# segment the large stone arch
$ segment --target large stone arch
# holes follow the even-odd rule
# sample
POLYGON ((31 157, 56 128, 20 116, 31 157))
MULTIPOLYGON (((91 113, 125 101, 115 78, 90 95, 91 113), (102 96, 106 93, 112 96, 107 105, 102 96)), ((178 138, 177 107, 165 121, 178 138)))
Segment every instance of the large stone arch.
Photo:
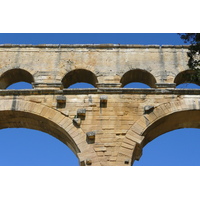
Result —
POLYGON ((32 102, 28 101, 21 100, 14 97, 13 100, 9 99, 1 100, 0 109, 0 129, 5 128, 28 128, 42 131, 47 133, 55 137, 61 141, 69 147, 75 154, 79 159, 80 165, 85 165, 87 159, 91 161, 89 162, 95 165, 99 165, 98 159, 96 154, 94 150, 87 144, 86 139, 86 135, 81 128, 77 128, 73 123, 71 119, 60 112, 51 108, 47 106, 32 102))
POLYGON ((142 154, 142 148, 151 141, 157 137, 165 133, 176 129, 183 128, 200 128, 200 100, 196 99, 189 98, 184 100, 177 100, 173 102, 169 102, 161 104, 152 109, 147 113, 140 117, 127 132, 125 137, 120 148, 119 153, 118 161, 121 162, 120 157, 124 157, 124 160, 128 160, 132 163, 140 158, 142 154))

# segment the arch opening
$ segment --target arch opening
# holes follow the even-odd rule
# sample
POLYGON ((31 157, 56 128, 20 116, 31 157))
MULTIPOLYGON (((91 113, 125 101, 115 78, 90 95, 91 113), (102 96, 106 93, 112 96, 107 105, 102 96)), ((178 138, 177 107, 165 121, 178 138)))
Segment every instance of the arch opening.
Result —
POLYGON ((191 84, 191 87, 189 86, 190 89, 191 88, 195 88, 194 84, 200 86, 200 81, 195 78, 195 75, 197 73, 193 70, 186 70, 182 72, 181 72, 175 77, 174 82, 175 83, 177 84, 175 85, 179 87, 177 88, 183 88, 183 85, 186 89, 188 86, 189 85, 191 84))
POLYGON ((88 70, 82 69, 78 69, 71 71, 64 76, 62 80, 62 83, 64 88, 68 88, 72 85, 76 83, 81 83, 81 82, 90 84, 94 86, 95 87, 98 82, 97 77, 96 78, 95 74, 88 70))
POLYGON ((200 118, 200 111, 198 110, 186 110, 188 111, 183 111, 175 112, 159 119, 152 124, 144 131, 143 136, 145 136, 143 143, 145 145, 157 137, 167 132, 178 129, 183 128, 200 128, 200 122, 199 124, 200 118))
POLYGON ((146 84, 138 82, 132 82, 127 84, 123 87, 126 88, 151 88, 146 84))
POLYGON ((9 128, 25 128, 32 129, 46 133, 47 133, 56 138, 62 142, 70 148, 76 156, 80 151, 79 149, 73 140, 67 132, 61 127, 52 121, 48 119, 32 113, 20 111, 7 110, 5 111, 0 111, 0 119, 1 117, 0 124, 0 129, 9 128))
POLYGON ((200 156, 199 158, 200 150, 200 129, 194 128, 180 128, 182 129, 177 129, 166 133, 158 137, 146 145, 143 150, 143 154, 139 161, 134 161, 134 166, 200 166, 200 156))
POLYGON ((200 85, 199 85, 192 83, 181 83, 183 84, 179 84, 176 88, 180 88, 181 90, 181 88, 188 89, 200 89, 200 85))
MULTIPOLYGON (((193 128, 199 129, 200 127, 200 110, 190 109, 189 110, 179 111, 174 112, 163 117, 155 121, 146 128, 142 135, 145 136, 145 137, 141 145, 144 147, 152 141, 157 138, 160 138, 160 136, 171 131, 182 129, 193 128)), ((170 149, 170 145, 169 143, 169 147, 170 149)), ((188 142, 187 140, 186 143, 188 142)))
POLYGON ((40 131, 30 129, 22 128, 8 128, 0 130, 0 166, 78 166, 78 159, 70 149, 64 144, 60 141, 50 135, 40 131))
POLYGON ((156 87, 155 82, 156 84, 156 81, 153 75, 147 71, 145 70, 137 69, 133 69, 129 71, 124 74, 121 79, 120 82, 122 84, 122 88, 123 87, 132 82, 139 82, 147 85, 152 88, 155 88, 156 87))
POLYGON ((69 89, 72 88, 95 88, 92 84, 81 82, 80 83, 76 83, 71 85, 68 87, 69 89))
POLYGON ((23 82, 21 82, 14 83, 10 85, 5 89, 32 89, 32 87, 33 89, 32 84, 25 82, 21 81, 23 82))
POLYGON ((0 89, 5 89, 9 86, 15 83, 22 82, 26 82, 30 84, 35 81, 34 80, 33 76, 27 71, 22 69, 12 69, 10 70, 9 70, 3 73, 0 78, 0 89))

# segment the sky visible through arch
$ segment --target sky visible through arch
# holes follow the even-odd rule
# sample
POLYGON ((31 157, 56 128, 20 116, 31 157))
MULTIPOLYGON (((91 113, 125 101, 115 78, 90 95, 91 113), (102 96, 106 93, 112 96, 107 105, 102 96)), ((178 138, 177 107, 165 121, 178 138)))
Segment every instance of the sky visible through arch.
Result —
MULTIPOLYGON (((74 166, 78 165, 78 161, 74 154, 62 143, 48 134, 35 131, 36 130, 22 129, 2 129, 0 132, 0 165, 32 165, 46 166, 50 165, 61 166, 70 165, 74 166)), ((140 44, 149 45, 153 44, 158 45, 182 45, 184 44, 177 33, 168 34, 156 34, 150 33, 138 34, 113 34, 109 33, 103 34, 80 34, 82 33, 70 34, 23 34, 17 33, 19 34, 0 34, 0 44, 10 43, 13 44, 103 44, 107 43, 122 44, 140 44)), ((157 138, 145 146, 143 150, 143 155, 139 161, 135 161, 134 165, 139 166, 181 165, 200 165, 200 160, 199 156, 200 150, 200 129, 179 129, 181 130, 176 130, 163 135, 157 138)), ((24 84, 15 84, 7 89, 19 89, 18 87, 28 87, 24 84)), ((182 88, 186 87, 199 88, 198 86, 189 84, 187 85, 181 85, 178 87, 182 88)), ((134 87, 130 83, 127 87, 134 87)), ((140 83, 137 87, 141 87, 140 83)))

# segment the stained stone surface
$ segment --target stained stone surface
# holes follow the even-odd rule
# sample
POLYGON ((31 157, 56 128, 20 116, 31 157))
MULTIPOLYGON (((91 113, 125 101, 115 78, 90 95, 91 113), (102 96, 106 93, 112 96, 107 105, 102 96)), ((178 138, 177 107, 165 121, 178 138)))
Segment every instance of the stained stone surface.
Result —
POLYGON ((174 129, 188 127, 199 128, 200 114, 200 89, 176 89, 176 85, 187 82, 185 74, 192 73, 188 68, 187 46, 127 45, 116 45, 112 44, 104 45, 17 45, 9 44, 0 46, 0 128, 17 127, 31 128, 46 132, 57 138, 68 146, 79 159, 80 165, 101 166, 107 165, 120 166, 128 166, 133 164, 134 160, 140 159, 143 147, 158 136, 174 129), (19 90, 5 90, 10 84, 23 81, 33 84, 33 89, 19 90), (78 82, 86 82, 91 84, 96 88, 86 89, 67 89, 70 85, 78 82), (148 84, 151 88, 145 89, 123 88, 127 83, 138 82, 148 84))

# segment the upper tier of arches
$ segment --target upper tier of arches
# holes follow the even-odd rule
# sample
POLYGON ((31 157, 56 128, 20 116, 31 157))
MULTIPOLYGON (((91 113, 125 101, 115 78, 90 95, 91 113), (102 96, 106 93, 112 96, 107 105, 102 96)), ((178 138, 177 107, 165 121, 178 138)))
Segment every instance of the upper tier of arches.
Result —
POLYGON ((140 82, 148 85, 149 87, 154 88, 168 87, 172 88, 184 82, 188 81, 181 73, 188 70, 188 58, 187 54, 189 46, 177 46, 167 45, 163 46, 155 45, 132 45, 102 44, 98 45, 94 44, 80 45, 9 45, 0 45, 0 89, 4 89, 13 83, 23 81, 33 84, 33 88, 39 88, 43 87, 48 88, 55 88, 57 89, 68 88, 73 84, 80 82, 88 83, 95 87, 113 87, 118 88, 123 87, 132 82, 140 82))
MULTIPOLYGON (((120 88, 125 86, 131 83, 137 82, 142 83, 147 85, 151 88, 158 88, 157 84, 162 84, 154 74, 144 69, 132 69, 127 71, 123 74, 121 76, 117 75, 112 80, 112 76, 107 76, 103 77, 98 75, 95 71, 93 71, 86 69, 74 69, 60 76, 60 79, 57 78, 53 80, 51 73, 46 75, 42 74, 38 80, 38 72, 32 73, 25 69, 17 68, 9 69, 3 72, 0 76, 0 89, 6 89, 11 85, 18 82, 25 82, 33 85, 38 84, 47 84, 50 88, 52 83, 58 84, 60 88, 68 88, 72 85, 78 83, 85 83, 89 84, 84 88, 91 87, 96 87, 94 88, 102 87, 101 84, 106 84, 110 85, 115 84, 120 88)), ((200 86, 200 81, 196 80, 190 80, 191 75, 195 75, 195 71, 189 70, 185 70, 178 73, 172 80, 172 82, 167 82, 167 84, 173 84, 177 86, 184 83, 193 83, 200 86)), ((166 84, 165 82, 162 83, 166 84)))

